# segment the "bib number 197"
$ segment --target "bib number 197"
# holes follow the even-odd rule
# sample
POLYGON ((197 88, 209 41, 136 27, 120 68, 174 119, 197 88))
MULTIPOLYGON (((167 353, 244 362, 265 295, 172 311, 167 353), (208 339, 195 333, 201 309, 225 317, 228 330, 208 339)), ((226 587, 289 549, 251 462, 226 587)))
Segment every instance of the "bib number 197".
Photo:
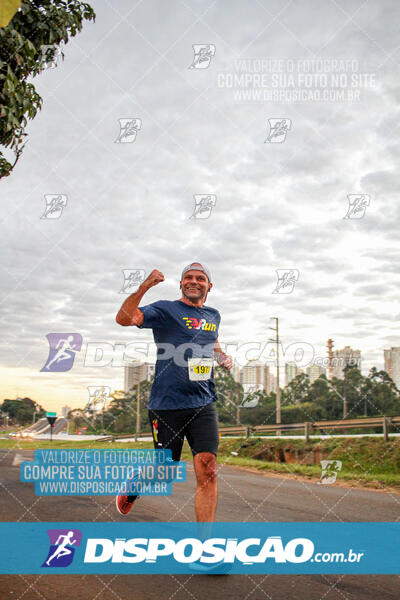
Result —
POLYGON ((210 369, 210 367, 208 366, 199 365, 199 366, 194 367, 194 372, 197 374, 204 374, 209 373, 210 369))
POLYGON ((188 367, 189 379, 192 381, 199 381, 208 380, 211 376, 213 362, 213 358, 193 358, 188 360, 188 367))

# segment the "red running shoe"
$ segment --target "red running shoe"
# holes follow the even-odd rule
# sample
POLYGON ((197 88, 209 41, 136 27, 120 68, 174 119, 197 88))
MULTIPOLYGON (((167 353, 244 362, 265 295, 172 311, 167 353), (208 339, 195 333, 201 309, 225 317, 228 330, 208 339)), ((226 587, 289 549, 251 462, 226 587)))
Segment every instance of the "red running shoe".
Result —
POLYGON ((120 495, 116 497, 116 507, 119 513, 124 516, 128 514, 131 510, 133 506, 133 505, 139 496, 136 496, 120 495))

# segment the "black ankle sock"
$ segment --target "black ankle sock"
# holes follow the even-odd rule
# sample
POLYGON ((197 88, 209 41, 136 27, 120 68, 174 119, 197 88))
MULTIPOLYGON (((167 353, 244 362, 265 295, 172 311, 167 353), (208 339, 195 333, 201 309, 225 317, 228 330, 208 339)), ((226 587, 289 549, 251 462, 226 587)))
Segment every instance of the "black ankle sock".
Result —
POLYGON ((127 500, 128 502, 132 502, 139 496, 135 495, 129 495, 127 496, 127 500))

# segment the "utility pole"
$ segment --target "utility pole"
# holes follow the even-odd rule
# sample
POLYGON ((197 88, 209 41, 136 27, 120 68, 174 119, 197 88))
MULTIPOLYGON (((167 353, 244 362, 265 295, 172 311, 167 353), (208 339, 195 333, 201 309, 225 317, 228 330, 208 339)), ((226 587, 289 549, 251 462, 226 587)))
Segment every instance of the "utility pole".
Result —
POLYGON ((136 430, 135 441, 137 441, 139 436, 140 430, 140 372, 138 372, 137 394, 137 401, 136 422, 136 430))
POLYGON ((330 337, 327 341, 328 359, 328 375, 327 379, 331 381, 333 378, 333 342, 334 342, 330 337))
POLYGON ((348 405, 346 395, 346 368, 345 366, 344 372, 344 376, 343 395, 343 419, 346 419, 347 417, 348 409, 348 405))
MULTIPOLYGON (((276 348, 276 424, 281 424, 281 404, 280 395, 279 372, 279 320, 275 317, 271 317, 276 323, 276 327, 270 327, 276 334, 275 338, 276 348)), ((277 435, 281 435, 281 431, 277 429, 277 435)))

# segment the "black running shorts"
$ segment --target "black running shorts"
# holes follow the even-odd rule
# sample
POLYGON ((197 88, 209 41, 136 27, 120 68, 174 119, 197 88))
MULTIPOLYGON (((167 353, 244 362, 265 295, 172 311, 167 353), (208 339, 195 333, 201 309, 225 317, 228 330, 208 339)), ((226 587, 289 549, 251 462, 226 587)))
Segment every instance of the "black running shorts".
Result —
POLYGON ((155 449, 171 449, 172 453, 172 458, 175 462, 180 460, 184 438, 186 437, 192 451, 193 456, 202 452, 209 452, 217 455, 219 442, 218 419, 214 402, 202 407, 176 410, 148 410, 149 418, 152 429, 153 440, 155 449))

